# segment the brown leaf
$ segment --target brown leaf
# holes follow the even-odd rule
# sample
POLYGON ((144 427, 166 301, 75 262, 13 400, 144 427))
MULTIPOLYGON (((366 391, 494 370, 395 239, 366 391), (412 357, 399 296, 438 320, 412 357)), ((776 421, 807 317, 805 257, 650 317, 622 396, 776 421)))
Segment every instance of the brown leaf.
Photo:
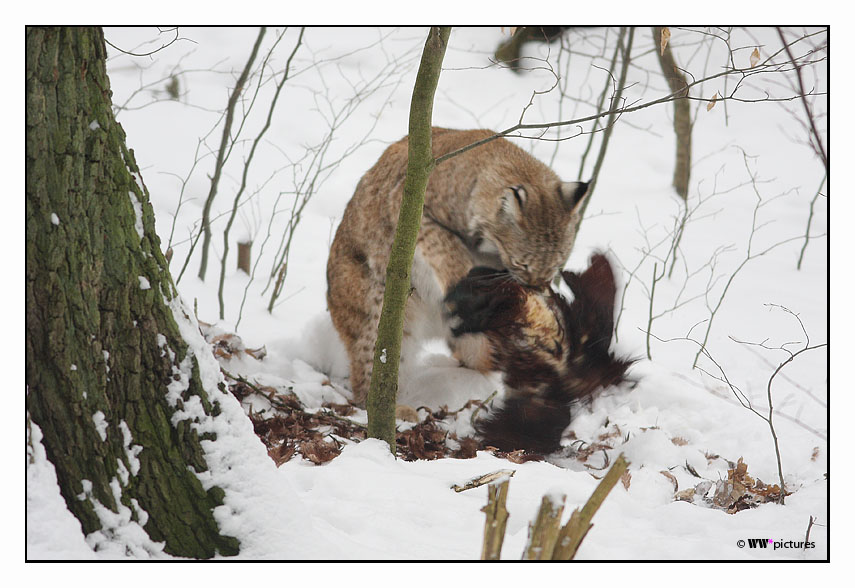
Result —
POLYGON ((813 448, 810 459, 812 461, 817 461, 818 458, 820 453, 820 449, 818 446, 813 448))
POLYGON ((355 412, 355 408, 349 404, 338 404, 329 402, 325 402, 322 406, 326 408, 330 408, 335 413, 342 416, 350 416, 355 412))
POLYGON ((676 493, 675 496, 675 500, 680 501, 693 502, 695 494, 696 493, 695 488, 688 488, 676 493))
POLYGON ((521 464, 530 461, 542 461, 545 459, 543 455, 533 453, 529 453, 524 450, 517 450, 509 452, 504 452, 499 450, 494 447, 488 447, 486 449, 491 450, 494 456, 506 459, 513 463, 521 464))
POLYGON ((673 483, 674 487, 675 494, 678 490, 678 482, 675 476, 668 471, 667 470, 664 470, 660 471, 660 475, 661 474, 667 478, 673 483))
POLYGON ((629 471, 630 470, 625 470, 620 479, 621 482, 626 490, 629 490, 631 482, 631 475, 629 471))
POLYGON ((296 449, 296 446, 290 443, 283 443, 277 447, 269 448, 268 453, 273 460, 277 467, 279 467, 291 459, 295 453, 296 449))
POLYGON ((687 440, 681 437, 675 437, 670 439, 672 440, 671 441, 674 445, 679 446, 684 446, 688 444, 687 440))
POLYGON ((751 54, 749 59, 750 63, 750 67, 755 67, 760 60, 760 57, 759 48, 755 48, 753 52, 751 54))
POLYGON ((249 355, 255 359, 260 361, 267 355, 266 346, 261 347, 256 349, 246 349, 245 353, 249 355))
POLYGON ((339 455, 342 451, 333 443, 320 440, 308 441, 301 444, 300 451, 303 457, 318 465, 328 462, 339 455))
POLYGON ((664 55, 664 52, 671 36, 670 28, 666 27, 662 27, 660 37, 660 55, 664 55))
POLYGON ((243 341, 236 335, 227 333, 212 337, 209 341, 212 345, 214 349, 214 355, 226 359, 230 359, 233 355, 242 353, 244 349, 243 341))
POLYGON ((462 439, 458 440, 460 447, 452 453, 452 457, 459 459, 470 459, 476 457, 479 444, 477 440, 472 437, 465 437, 462 439))
POLYGON ((718 92, 716 92, 707 105, 706 110, 709 111, 715 106, 718 96, 718 92))

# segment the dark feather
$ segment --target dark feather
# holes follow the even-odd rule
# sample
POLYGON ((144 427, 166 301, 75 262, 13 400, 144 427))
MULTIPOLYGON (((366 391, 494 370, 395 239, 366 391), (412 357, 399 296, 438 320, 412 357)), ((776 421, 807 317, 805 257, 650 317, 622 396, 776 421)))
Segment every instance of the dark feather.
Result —
POLYGON ((494 365, 503 373, 506 395, 503 405, 475 424, 483 444, 507 451, 522 449, 538 453, 549 453, 559 449, 561 436, 571 419, 571 405, 589 399, 602 389, 623 382, 631 360, 615 356, 610 350, 613 329, 616 289, 614 274, 606 256, 598 253, 592 256, 589 267, 582 273, 562 272, 562 278, 575 296, 571 304, 557 291, 538 292, 515 282, 507 273, 485 268, 475 268, 447 294, 446 303, 449 314, 459 321, 453 334, 484 333, 492 344, 494 365), (555 320, 545 322, 550 328, 529 324, 526 314, 526 303, 529 297, 539 297, 555 320))

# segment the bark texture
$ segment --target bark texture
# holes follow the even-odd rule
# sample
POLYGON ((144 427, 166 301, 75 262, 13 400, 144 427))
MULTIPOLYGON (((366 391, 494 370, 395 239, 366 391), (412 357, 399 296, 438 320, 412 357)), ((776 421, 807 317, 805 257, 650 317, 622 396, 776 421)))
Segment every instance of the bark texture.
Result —
MULTIPOLYGON (((175 408, 167 400, 167 387, 180 378, 179 366, 189 353, 167 302, 177 296, 155 232, 152 208, 132 151, 126 147, 124 131, 114 119, 105 62, 106 53, 102 30, 94 27, 28 28, 26 34, 26 377, 28 414, 41 429, 47 456, 55 467, 62 495, 87 535, 104 529, 96 504, 117 512, 121 502, 154 541, 164 543, 167 554, 197 558, 238 553, 238 540, 221 535, 211 510, 222 503, 223 491, 215 486, 206 491, 194 473, 207 470, 199 438, 187 421, 170 422, 175 408)), ((183 366, 193 370, 177 406, 196 396, 209 414, 216 414, 199 381, 198 365, 192 356, 183 366)))
POLYGON ((426 41, 412 96, 409 120, 408 161, 401 208, 386 274, 384 297, 376 342, 372 376, 367 402, 369 436, 386 441, 395 454, 395 413, 405 305, 410 291, 410 275, 424 204, 424 197, 429 176, 435 164, 432 154, 431 130, 433 101, 450 32, 450 27, 432 27, 426 41))
MULTIPOLYGON (((690 175, 691 161, 691 136, 692 126, 688 93, 688 82, 685 75, 676 63, 669 44, 662 50, 657 50, 657 55, 664 75, 669 85, 670 91, 680 98, 673 102, 674 106, 674 127, 676 138, 676 150, 673 186, 678 194, 683 200, 687 199, 690 175)), ((658 49, 662 33, 662 27, 653 27, 654 44, 658 49)))

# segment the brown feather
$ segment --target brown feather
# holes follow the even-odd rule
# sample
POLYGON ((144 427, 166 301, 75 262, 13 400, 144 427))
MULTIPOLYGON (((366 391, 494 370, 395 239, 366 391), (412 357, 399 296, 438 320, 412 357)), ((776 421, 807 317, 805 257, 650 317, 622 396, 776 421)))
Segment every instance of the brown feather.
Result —
POLYGON ((452 288, 446 297, 446 309, 458 322, 453 334, 484 333, 491 343, 495 363, 503 373, 506 395, 503 405, 475 425, 483 444, 507 451, 522 449, 537 453, 550 453, 559 449, 561 436, 571 419, 571 404, 589 399, 604 388, 621 383, 632 361, 616 356, 610 350, 613 329, 616 288, 614 274, 606 256, 597 252, 591 258, 589 267, 582 273, 562 272, 562 277, 575 296, 571 304, 555 290, 538 291, 516 282, 507 273, 485 268, 475 268, 462 280, 452 288))

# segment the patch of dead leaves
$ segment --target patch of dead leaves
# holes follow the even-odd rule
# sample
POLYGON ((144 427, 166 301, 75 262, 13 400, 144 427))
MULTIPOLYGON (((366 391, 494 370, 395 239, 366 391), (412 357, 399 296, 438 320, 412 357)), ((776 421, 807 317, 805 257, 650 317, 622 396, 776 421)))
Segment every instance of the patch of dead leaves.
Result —
POLYGON ((265 346, 255 349, 247 349, 240 337, 232 333, 217 333, 216 328, 212 325, 202 321, 198 321, 202 335, 213 347, 213 354, 219 359, 229 360, 233 358, 239 358, 243 355, 248 355, 259 361, 264 359, 267 353, 265 346))
MULTIPOLYGON (((256 434, 266 446, 269 454, 278 467, 298 455, 317 466, 327 463, 338 456, 346 443, 363 441, 367 436, 367 427, 349 418, 357 411, 351 404, 324 403, 320 411, 308 410, 291 390, 281 391, 271 387, 254 385, 245 380, 228 377, 230 392, 241 401, 248 401, 251 395, 262 396, 271 404, 271 410, 260 413, 250 410, 249 416, 256 434)), ((442 419, 454 417, 459 411, 449 411, 446 406, 434 412, 426 411, 426 416, 419 421, 417 411, 410 409, 418 421, 413 427, 396 433, 397 456, 407 461, 438 459, 448 457, 462 459, 474 458, 481 447, 478 441, 471 437, 458 438, 456 434, 448 432, 442 419)), ((524 460, 521 456, 510 454, 508 460, 524 460)))
POLYGON ((776 484, 768 485, 748 474, 748 466, 741 458, 727 470, 727 478, 715 481, 704 480, 694 486, 675 493, 675 500, 703 504, 726 512, 731 514, 755 507, 768 502, 778 502, 781 497, 781 488, 776 484))

